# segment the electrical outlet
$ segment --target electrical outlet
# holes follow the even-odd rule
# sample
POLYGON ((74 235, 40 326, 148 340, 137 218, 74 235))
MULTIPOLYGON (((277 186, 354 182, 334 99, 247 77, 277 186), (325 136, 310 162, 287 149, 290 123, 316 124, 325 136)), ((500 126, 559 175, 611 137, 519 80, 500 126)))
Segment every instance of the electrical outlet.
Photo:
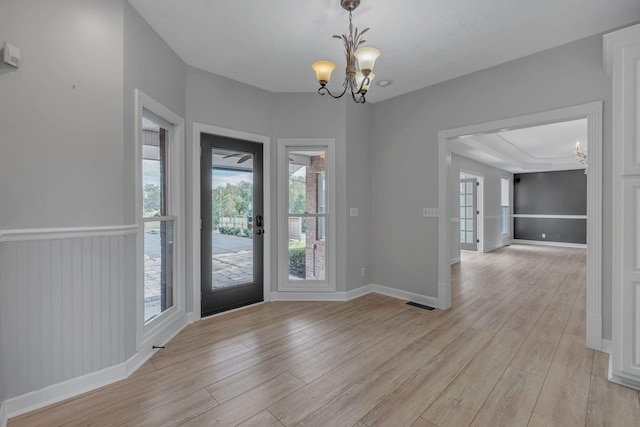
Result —
POLYGON ((362 277, 365 277, 366 273, 366 269, 364 267, 361 269, 361 273, 362 277))
POLYGON ((542 233, 542 237, 543 239, 546 238, 546 234, 544 233, 542 233))
POLYGON ((438 208, 423 208, 423 217, 438 217, 438 208))

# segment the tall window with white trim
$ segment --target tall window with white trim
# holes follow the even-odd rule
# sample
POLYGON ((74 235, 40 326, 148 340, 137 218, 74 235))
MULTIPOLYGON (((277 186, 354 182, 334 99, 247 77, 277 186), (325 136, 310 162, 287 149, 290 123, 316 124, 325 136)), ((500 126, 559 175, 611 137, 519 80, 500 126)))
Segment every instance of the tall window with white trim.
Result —
POLYGON ((143 233, 144 271, 144 323, 149 322, 174 305, 174 229, 175 217, 170 214, 168 202, 168 184, 169 174, 168 161, 169 151, 167 146, 170 126, 147 110, 143 110, 142 130, 143 134, 142 155, 142 208, 144 229, 143 233))
POLYGON ((279 286, 279 291, 335 291, 335 227, 334 140, 318 139, 280 139, 279 144, 279 182, 282 190, 279 196, 280 245, 279 286))
POLYGON ((501 178, 501 234, 505 235, 509 233, 509 212, 510 186, 510 180, 507 178, 501 178))

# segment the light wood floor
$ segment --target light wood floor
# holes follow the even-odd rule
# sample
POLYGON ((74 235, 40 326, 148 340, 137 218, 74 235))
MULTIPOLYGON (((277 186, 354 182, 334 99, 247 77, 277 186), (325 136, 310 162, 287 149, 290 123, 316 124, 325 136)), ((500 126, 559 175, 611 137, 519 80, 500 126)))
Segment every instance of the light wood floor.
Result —
POLYGON ((608 355, 585 348, 585 250, 515 245, 486 254, 464 254, 460 263, 452 267, 452 309, 429 311, 408 306, 402 301, 373 293, 349 302, 277 302, 258 305, 190 325, 128 379, 9 421, 9 426, 174 426, 359 426, 567 426, 640 426, 640 404, 638 392, 611 383, 606 380, 608 355))

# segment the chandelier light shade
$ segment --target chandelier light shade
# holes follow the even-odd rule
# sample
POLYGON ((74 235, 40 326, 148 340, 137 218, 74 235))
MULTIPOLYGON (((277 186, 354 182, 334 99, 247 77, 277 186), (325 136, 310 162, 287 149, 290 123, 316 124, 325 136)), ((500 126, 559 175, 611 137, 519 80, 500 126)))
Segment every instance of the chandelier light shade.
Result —
POLYGON ((311 66, 316 73, 316 77, 318 81, 322 85, 326 85, 329 81, 332 73, 336 67, 335 64, 329 61, 317 61, 311 66))
POLYGON ((365 70, 372 71, 376 60, 380 55, 380 51, 378 49, 371 47, 364 47, 357 50, 354 54, 358 61, 358 66, 360 70, 364 72, 365 70))
POLYGON ((365 96, 375 76, 372 71, 376 60, 380 55, 380 51, 372 47, 366 47, 360 46, 367 42, 362 37, 370 28, 366 28, 360 32, 356 26, 355 30, 352 23, 352 12, 360 5, 360 0, 341 0, 341 6, 349 12, 349 34, 337 35, 332 36, 344 42, 346 66, 342 90, 339 94, 333 94, 327 87, 332 73, 336 66, 331 61, 317 61, 311 66, 316 73, 317 82, 321 85, 317 92, 321 95, 329 94, 332 98, 341 98, 349 90, 355 103, 365 103, 365 96))

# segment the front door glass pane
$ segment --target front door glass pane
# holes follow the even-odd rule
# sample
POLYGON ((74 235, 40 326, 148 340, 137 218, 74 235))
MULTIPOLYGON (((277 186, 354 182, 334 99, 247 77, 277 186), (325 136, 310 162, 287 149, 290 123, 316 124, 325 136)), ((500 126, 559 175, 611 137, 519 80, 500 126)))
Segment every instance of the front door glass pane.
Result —
POLYGON ((211 286, 212 290, 254 282, 253 216, 253 170, 254 160, 252 154, 233 150, 214 148, 212 152, 212 189, 211 194, 212 208, 211 212, 212 228, 211 238, 212 242, 212 277, 211 286))

